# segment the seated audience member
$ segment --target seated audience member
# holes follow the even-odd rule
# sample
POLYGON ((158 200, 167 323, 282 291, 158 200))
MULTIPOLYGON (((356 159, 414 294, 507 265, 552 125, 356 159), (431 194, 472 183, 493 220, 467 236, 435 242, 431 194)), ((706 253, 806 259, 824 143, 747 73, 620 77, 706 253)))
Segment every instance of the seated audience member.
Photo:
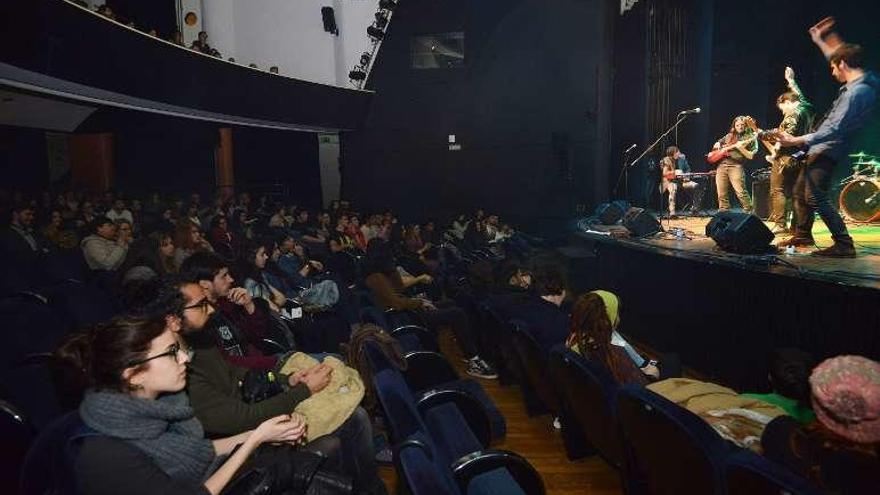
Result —
MULTIPOLYGON (((246 249, 241 264, 237 273, 241 276, 243 286, 252 299, 264 299, 276 314, 286 305, 288 295, 282 291, 288 287, 283 286, 279 288, 270 283, 265 272, 267 264, 274 250, 274 243, 268 242, 259 242, 253 244, 250 248, 246 249)), ((296 297, 292 293, 290 297, 296 297)))
POLYGON ((336 225, 333 231, 329 232, 328 238, 333 235, 336 235, 343 245, 343 249, 350 251, 355 249, 355 241, 348 233, 351 227, 349 215, 342 213, 337 217, 336 225))
POLYGON ((34 210, 32 206, 25 204, 20 204, 12 208, 11 219, 7 229, 2 232, 2 253, 3 257, 0 261, 2 268, 2 289, 14 291, 41 284, 43 271, 42 262, 47 250, 33 230, 34 210))
POLYGON ((217 309, 206 322, 203 334, 205 340, 211 339, 220 352, 233 364, 256 369, 274 369, 278 363, 276 357, 264 354, 257 345, 265 338, 272 338, 275 321, 270 317, 268 303, 261 299, 254 300, 244 288, 234 286, 235 281, 230 274, 228 264, 213 253, 196 253, 185 261, 181 267, 181 277, 184 282, 197 284, 203 289, 207 303, 217 309))
POLYGON ((450 232, 459 240, 464 240, 465 234, 467 230, 470 223, 465 214, 459 214, 453 222, 450 228, 450 232))
POLYGON ((144 280, 177 273, 179 268, 176 264, 174 258, 175 249, 172 236, 169 232, 156 232, 135 242, 131 245, 125 262, 120 269, 123 285, 132 280, 144 280))
POLYGON ((115 222, 120 219, 127 220, 130 225, 134 223, 133 213, 125 207, 125 202, 121 199, 117 199, 113 201, 112 208, 108 210, 105 214, 106 217, 115 222))
POLYGON ((192 203, 186 207, 186 212, 184 216, 190 222, 201 230, 202 230, 203 226, 200 216, 200 209, 198 204, 192 203))
POLYGON ((436 258, 436 250, 433 250, 433 245, 424 242, 421 237, 421 229, 419 225, 415 224, 410 226, 403 231, 403 243, 404 253, 400 260, 401 264, 409 271, 414 274, 421 274, 423 273, 436 274, 439 267, 438 261, 436 258))
POLYGON ((744 396, 761 400, 779 407, 801 424, 807 424, 816 419, 810 403, 810 388, 809 377, 815 362, 810 354, 799 349, 787 348, 775 350, 771 355, 768 378, 773 391, 768 394, 746 393, 744 396))
MULTIPOLYGON (((287 410, 270 415, 229 437, 208 440, 185 391, 187 383, 187 364, 193 354, 178 341, 179 322, 175 329, 163 318, 153 319, 118 317, 92 331, 72 337, 57 351, 56 356, 71 364, 71 369, 83 371, 90 387, 79 407, 79 414, 84 424, 99 434, 84 436, 74 467, 79 487, 84 493, 97 494, 188 494, 201 493, 220 494, 260 444, 301 441, 306 433, 306 424, 302 417, 287 410)), ((328 438, 308 445, 306 449, 331 453, 336 442, 328 438)))
MULTIPOLYGON (((195 414, 209 435, 221 435, 252 429, 267 419, 282 414, 289 414, 299 402, 322 390, 329 384, 332 368, 322 363, 310 369, 287 376, 278 374, 283 391, 276 395, 258 402, 247 403, 241 398, 240 385, 248 369, 230 364, 216 347, 211 336, 205 337, 203 332, 212 315, 213 308, 203 288, 196 284, 183 282, 179 287, 185 301, 183 316, 184 337, 194 348, 195 354, 188 368, 187 388, 195 414)), ((338 429, 328 436, 338 438, 343 473, 355 478, 357 493, 381 495, 387 493, 384 484, 379 478, 372 445, 373 437, 369 416, 361 406, 338 429)))
MULTIPOLYGON (((534 289, 518 297, 514 293, 506 299, 511 302, 498 309, 502 316, 509 320, 513 319, 520 320, 526 324, 529 332, 548 355, 551 348, 555 345, 565 342, 569 332, 569 316, 560 307, 566 296, 565 282, 562 273, 557 269, 550 267, 544 267, 536 271, 534 278, 534 289)), ((510 280, 517 281, 516 273, 510 280)))
POLYGON ((287 214, 287 208, 279 202, 274 209, 274 211, 268 222, 268 227, 279 230, 286 231, 291 225, 289 221, 290 219, 287 214))
POLYGON ((128 239, 129 243, 135 240, 133 225, 126 220, 121 218, 114 221, 117 231, 117 237, 122 238, 128 239))
POLYGON ((303 245, 295 241, 291 235, 283 235, 279 244, 280 253, 276 263, 280 269, 291 281, 293 286, 304 289, 309 287, 314 283, 310 277, 322 271, 324 267, 322 263, 315 260, 311 260, 307 257, 305 249, 303 245))
POLYGON ((7 229, 3 233, 3 247, 6 255, 12 259, 8 261, 19 261, 27 265, 34 265, 40 257, 48 251, 34 231, 33 227, 35 212, 33 207, 27 204, 15 206, 12 210, 10 222, 7 229))
POLYGON ((858 356, 840 356, 826 360, 814 369, 810 377, 811 399, 817 420, 805 425, 789 415, 778 417, 766 426, 761 441, 765 455, 809 479, 830 493, 853 494, 874 493, 880 485, 880 363, 858 356))
POLYGON ((466 313, 449 301, 443 301, 436 305, 425 299, 405 297, 401 294, 404 288, 391 248, 385 240, 375 239, 368 246, 365 271, 367 275, 365 282, 381 309, 388 309, 416 311, 436 332, 440 326, 450 326, 468 363, 467 373, 473 376, 489 379, 498 378, 495 370, 479 356, 466 313))
MULTIPOLYGON (((364 241, 367 243, 378 236, 381 226, 381 217, 378 215, 370 215, 360 228, 364 237, 364 241)), ((364 252, 366 249, 364 247, 364 252)))
POLYGON ((52 248, 64 250, 76 247, 79 243, 75 233, 64 228, 64 219, 61 210, 55 209, 51 211, 49 221, 42 231, 43 238, 52 248))
POLYGON ((442 240, 439 236, 436 230, 436 224, 434 220, 429 220, 421 226, 421 233, 420 231, 421 238, 424 243, 429 244, 433 246, 440 246, 442 240))
POLYGON ((570 332, 565 344, 574 351, 606 368, 618 384, 636 384, 645 385, 650 382, 649 377, 656 379, 660 377, 660 370, 649 362, 640 368, 634 361, 634 357, 624 349, 625 342, 614 338, 615 330, 619 323, 619 299, 613 294, 606 291, 593 291, 578 297, 573 306, 570 323, 570 332))
POLYGON ((347 287, 352 288, 355 284, 358 277, 357 264, 354 256, 346 251, 342 240, 339 234, 333 233, 328 241, 328 249, 329 253, 325 260, 327 269, 331 272, 335 274, 336 278, 347 287))
POLYGON ((117 228, 113 221, 105 217, 100 217, 93 222, 91 230, 92 234, 82 239, 81 244, 85 259, 90 269, 110 271, 115 270, 121 266, 125 259, 131 239, 128 235, 117 235, 117 228))
POLYGON ((367 240, 361 228, 359 216, 355 215, 349 215, 349 225, 346 229, 345 233, 354 241, 355 247, 361 252, 365 252, 367 245, 367 240))
POLYGON ((178 221, 175 228, 175 236, 174 243, 176 248, 175 255, 175 263, 180 267, 188 257, 197 252, 208 252, 213 253, 214 249, 208 241, 202 237, 200 229, 190 221, 184 218, 178 221))
POLYGON ((191 43, 190 49, 206 54, 210 55, 212 48, 208 43, 208 34, 204 31, 200 31, 198 34, 198 38, 191 43))
POLYGON ((211 224, 210 237, 210 243, 219 255, 230 260, 236 259, 238 254, 239 240, 237 236, 229 227, 229 223, 225 215, 219 214, 213 217, 211 224))

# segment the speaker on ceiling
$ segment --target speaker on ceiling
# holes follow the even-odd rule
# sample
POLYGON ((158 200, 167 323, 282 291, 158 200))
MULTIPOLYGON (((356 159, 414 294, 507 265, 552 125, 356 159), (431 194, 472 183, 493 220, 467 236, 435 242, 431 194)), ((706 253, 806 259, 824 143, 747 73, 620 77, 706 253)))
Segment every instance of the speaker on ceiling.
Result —
POLYGON ((327 6, 321 8, 321 13, 322 17, 323 25, 325 32, 331 33, 338 36, 338 30, 335 18, 334 8, 327 6))

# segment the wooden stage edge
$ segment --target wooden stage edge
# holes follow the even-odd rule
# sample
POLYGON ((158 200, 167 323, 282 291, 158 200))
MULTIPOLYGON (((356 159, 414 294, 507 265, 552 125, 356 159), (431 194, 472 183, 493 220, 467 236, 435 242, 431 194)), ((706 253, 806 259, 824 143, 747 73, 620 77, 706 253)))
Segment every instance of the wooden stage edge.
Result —
MULTIPOLYGON (((815 248, 806 249, 800 248, 793 254, 743 255, 722 251, 711 238, 705 235, 705 228, 712 217, 662 219, 663 232, 642 239, 630 237, 627 229, 621 226, 591 225, 588 230, 574 232, 576 238, 593 242, 616 243, 629 248, 656 252, 660 254, 775 274, 880 290, 880 224, 862 224, 848 223, 848 229, 855 242, 858 256, 852 259, 842 259, 818 257, 809 255, 815 248)), ((818 248, 831 245, 831 235, 823 223, 817 219, 813 232, 818 248)), ((774 244, 789 237, 776 236, 774 244)))

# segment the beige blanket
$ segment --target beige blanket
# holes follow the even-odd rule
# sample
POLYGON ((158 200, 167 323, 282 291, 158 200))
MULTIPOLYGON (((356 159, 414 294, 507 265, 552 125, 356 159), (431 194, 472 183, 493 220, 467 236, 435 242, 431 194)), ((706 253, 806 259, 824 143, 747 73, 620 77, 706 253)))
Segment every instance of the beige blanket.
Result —
MULTIPOLYGON (((357 371, 347 366, 337 358, 327 357, 322 361, 333 369, 328 386, 297 405, 294 411, 305 416, 308 425, 307 437, 309 441, 330 433, 339 428, 349 417, 360 403, 364 396, 364 385, 357 371)), ((318 361, 304 353, 299 352, 292 355, 285 363, 280 373, 289 374, 318 365, 318 361)))
POLYGON ((722 437, 742 447, 761 453, 760 438, 767 423, 778 416, 786 414, 784 410, 774 405, 752 398, 740 396, 733 390, 713 383, 684 378, 671 378, 646 386, 652 391, 700 416, 722 437))

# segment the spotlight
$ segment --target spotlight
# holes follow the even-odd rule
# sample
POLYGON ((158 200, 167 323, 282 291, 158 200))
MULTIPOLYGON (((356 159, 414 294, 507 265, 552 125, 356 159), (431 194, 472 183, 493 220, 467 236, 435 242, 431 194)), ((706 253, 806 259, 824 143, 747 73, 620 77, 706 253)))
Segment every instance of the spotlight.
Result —
POLYGON ((349 79, 352 81, 362 81, 366 79, 366 74, 364 70, 360 67, 355 67, 349 74, 349 79))
POLYGON ((369 64, 371 60, 371 55, 369 52, 365 52, 361 54, 360 59, 360 65, 363 67, 367 67, 369 64))
POLYGON ((367 29, 367 33, 373 40, 377 42, 383 39, 384 35, 383 31, 375 26, 370 25, 367 29))
POLYGON ((385 10, 390 10, 388 11, 394 10, 397 6, 399 1, 395 0, 380 0, 379 4, 379 8, 385 10))
POLYGON ((375 21, 374 25, 379 29, 383 29, 387 26, 388 22, 388 16, 385 12, 381 11, 377 11, 375 14, 375 21))

